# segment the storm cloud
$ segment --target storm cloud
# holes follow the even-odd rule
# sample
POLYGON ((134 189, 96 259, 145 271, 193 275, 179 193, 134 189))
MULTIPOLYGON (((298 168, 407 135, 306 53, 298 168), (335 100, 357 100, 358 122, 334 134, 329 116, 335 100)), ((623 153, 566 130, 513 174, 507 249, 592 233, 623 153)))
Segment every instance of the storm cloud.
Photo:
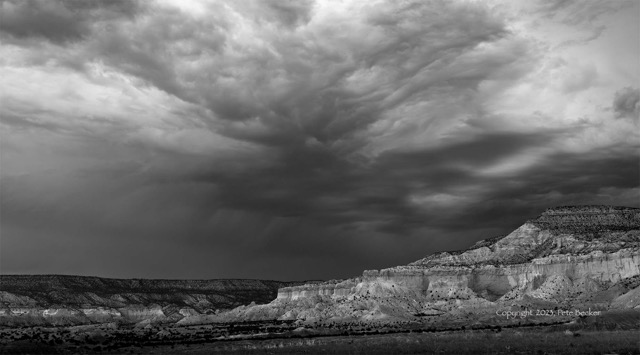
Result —
POLYGON ((0 74, 3 78, 0 107, 2 270, 8 273, 68 273, 118 277, 311 279, 355 276, 363 270, 407 263, 439 250, 465 248, 476 241, 507 232, 551 206, 573 204, 640 205, 638 105, 638 36, 622 40, 637 27, 638 3, 633 1, 599 6, 600 2, 544 1, 530 3, 450 1, 145 1, 33 1, 2 1, 0 74))
POLYGON ((636 88, 627 87, 620 90, 615 93, 614 102, 613 104, 614 110, 619 117, 628 117, 637 119, 640 115, 640 89, 636 88))

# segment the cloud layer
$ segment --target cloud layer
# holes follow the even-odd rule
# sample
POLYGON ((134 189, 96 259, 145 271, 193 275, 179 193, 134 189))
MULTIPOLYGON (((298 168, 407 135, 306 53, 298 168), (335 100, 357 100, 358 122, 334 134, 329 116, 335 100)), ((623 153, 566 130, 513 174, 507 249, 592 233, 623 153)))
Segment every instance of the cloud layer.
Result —
POLYGON ((478 240, 505 232, 553 205, 595 203, 640 205, 639 168, 637 2, 601 2, 543 1, 532 3, 453 1, 241 1, 188 2, 44 1, 2 1, 0 73, 3 79, 0 110, 1 146, 2 269, 11 272, 96 274, 123 277, 236 277, 288 279, 348 277, 366 269, 407 263, 437 250, 463 248, 478 240))

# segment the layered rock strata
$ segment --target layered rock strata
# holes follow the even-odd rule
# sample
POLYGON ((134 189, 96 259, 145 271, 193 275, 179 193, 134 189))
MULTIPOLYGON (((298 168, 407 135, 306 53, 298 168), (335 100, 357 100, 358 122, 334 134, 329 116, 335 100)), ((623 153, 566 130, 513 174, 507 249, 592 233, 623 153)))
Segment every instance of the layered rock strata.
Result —
POLYGON ((640 282, 640 208, 601 206, 570 206, 549 209, 536 219, 528 221, 507 236, 482 241, 464 251, 438 253, 404 266, 366 271, 358 278, 282 288, 274 301, 267 305, 239 308, 209 319, 301 319, 321 321, 358 320, 405 320, 423 316, 487 311, 501 307, 539 304, 556 307, 639 308, 638 293, 640 282))
POLYGON ((175 322, 185 317, 203 314, 210 314, 253 302, 266 303, 274 299, 279 288, 300 283, 258 280, 176 280, 112 279, 92 277, 53 275, 1 275, 0 280, 0 326, 68 325, 115 322, 175 322))
POLYGON ((144 325, 153 322, 165 322, 182 324, 273 319, 313 322, 371 321, 387 322, 441 319, 446 321, 494 315, 496 309, 531 307, 535 305, 552 309, 591 308, 600 310, 617 309, 640 309, 640 209, 608 206, 575 206, 549 209, 536 219, 528 221, 508 235, 484 240, 463 251, 437 253, 407 265, 379 270, 369 270, 353 279, 308 283, 285 283, 273 281, 238 280, 124 280, 69 276, 0 276, 0 326, 66 325, 94 323, 126 322, 144 325))

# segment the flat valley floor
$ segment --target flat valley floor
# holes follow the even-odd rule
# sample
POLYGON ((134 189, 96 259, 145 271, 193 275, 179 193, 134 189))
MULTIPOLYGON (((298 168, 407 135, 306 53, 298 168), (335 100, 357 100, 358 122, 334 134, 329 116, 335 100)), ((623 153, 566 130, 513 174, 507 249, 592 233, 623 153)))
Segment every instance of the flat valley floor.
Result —
POLYGON ((74 349, 25 341, 19 341, 3 347, 0 352, 7 354, 64 354, 68 353, 83 354, 270 354, 619 354, 640 354, 640 330, 619 330, 563 332, 540 329, 508 329, 499 331, 491 330, 450 331, 430 333, 403 333, 297 338, 277 338, 257 340, 243 340, 215 342, 159 344, 141 344, 113 349, 98 347, 91 348, 82 346, 74 349))
POLYGON ((125 349, 137 354, 161 354, 165 353, 188 354, 207 354, 218 353, 241 354, 452 354, 632 354, 640 354, 640 331, 610 331, 578 333, 574 334, 508 331, 497 333, 482 331, 470 331, 462 333, 456 332, 439 333, 397 334, 345 336, 305 339, 275 339, 260 341, 242 341, 232 344, 200 344, 150 348, 125 349))

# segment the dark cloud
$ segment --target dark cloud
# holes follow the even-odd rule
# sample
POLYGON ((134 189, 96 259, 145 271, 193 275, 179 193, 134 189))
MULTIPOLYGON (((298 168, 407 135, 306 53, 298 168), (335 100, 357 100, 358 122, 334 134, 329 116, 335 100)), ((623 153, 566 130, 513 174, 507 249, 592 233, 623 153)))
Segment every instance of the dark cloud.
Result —
POLYGON ((534 216, 546 208, 559 205, 602 204, 616 204, 640 207, 640 194, 639 188, 640 167, 638 163, 640 157, 637 152, 626 150, 604 149, 586 154, 553 154, 515 176, 495 178, 482 184, 484 199, 475 202, 469 206, 456 206, 456 210, 442 214, 449 217, 441 218, 442 227, 455 228, 470 225, 480 227, 492 227, 505 226, 504 231, 508 233, 510 227, 515 227, 523 222, 522 216, 534 216), (460 219, 465 220, 464 224, 459 223, 460 219))
MULTIPOLYGON (((461 137, 432 148, 415 151, 389 151, 367 166, 351 162, 325 151, 299 147, 288 151, 276 165, 236 172, 206 168, 205 160, 166 167, 166 162, 150 170, 148 164, 126 163, 78 173, 50 172, 45 176, 27 176, 5 179, 1 183, 3 220, 8 223, 7 231, 20 231, 5 234, 3 245, 17 247, 19 234, 41 242, 24 250, 48 260, 52 271, 75 269, 59 259, 64 255, 92 255, 92 261, 75 259, 77 263, 93 265, 86 272, 115 276, 127 276, 127 267, 138 271, 134 276, 306 278, 348 277, 357 274, 363 267, 379 267, 405 263, 438 250, 462 248, 477 240, 505 233, 552 205, 596 203, 638 205, 638 156, 636 152, 613 147, 583 154, 550 154, 529 168, 510 175, 484 176, 478 174, 483 168, 566 138, 567 132, 549 131, 533 133, 490 133, 461 137), (98 249, 117 245, 131 249, 120 254, 121 265, 115 267, 108 252, 102 256, 98 249), (159 266, 163 257, 169 260, 180 257, 191 260, 184 267, 170 272, 159 266), (64 250, 46 241, 50 230, 60 234, 60 243, 70 243, 74 249, 64 250), (413 204, 412 197, 442 195, 462 198, 451 202, 434 199, 413 204), (232 254, 245 260, 235 268, 233 260, 225 260, 226 254, 232 254), (59 251, 48 255, 36 245, 59 251), (202 267, 221 264, 218 270, 202 267), (389 252, 379 255, 380 248, 389 252), (218 261, 207 264, 212 257, 218 261)), ((30 259, 18 262, 8 255, 3 262, 13 265, 25 265, 30 259)))
POLYGON ((259 0, 257 1, 249 1, 238 3, 232 3, 232 6, 237 6, 243 9, 254 8, 256 16, 263 17, 268 21, 277 23, 289 28, 293 28, 307 24, 310 20, 315 0, 271 0, 263 1, 259 0))
POLYGON ((542 146, 551 142, 560 133, 554 132, 531 134, 504 133, 483 135, 449 143, 432 149, 408 152, 386 152, 371 164, 363 166, 328 150, 319 150, 303 146, 293 147, 284 152, 277 163, 249 174, 199 173, 194 177, 198 181, 212 183, 223 187, 216 200, 228 208, 257 211, 282 216, 300 216, 325 222, 350 224, 364 220, 407 225, 402 222, 419 219, 419 213, 406 201, 414 190, 426 189, 444 191, 469 184, 475 179, 473 170, 517 154, 531 147, 542 146))
MULTIPOLYGON (((602 125, 587 115, 577 123, 571 103, 596 97, 599 75, 589 63, 578 66, 562 59, 549 60, 548 48, 518 31, 500 9, 469 2, 384 2, 240 1, 167 4, 160 2, 4 1, 1 29, 9 38, 10 63, 0 68, 8 85, 0 112, 0 124, 7 133, 0 142, 4 170, 0 184, 2 219, 2 269, 9 272, 79 273, 123 277, 233 277, 291 279, 350 277, 364 269, 405 264, 437 250, 463 248, 477 240, 508 232, 552 205, 607 203, 637 206, 640 198, 637 144, 633 143, 632 121, 604 119, 602 125), (540 101, 553 109, 542 112, 540 101)), ((547 15, 558 9, 563 25, 590 23, 610 10, 592 4, 569 17, 578 2, 552 2, 537 9, 547 15)), ((638 89, 626 88, 616 93, 613 108, 618 117, 638 117, 638 89)))
POLYGON ((618 118, 623 117, 639 119, 637 118, 640 117, 640 89, 630 87, 626 87, 616 92, 614 97, 613 108, 618 118))
POLYGON ((312 11, 311 3, 295 2, 242 3, 233 4, 244 12, 231 14, 226 7, 217 8, 213 18, 195 19, 185 22, 181 12, 157 7, 148 21, 139 21, 134 32, 126 26, 97 38, 94 47, 97 55, 123 71, 141 78, 181 99, 198 104, 205 104, 217 117, 232 122, 219 131, 234 138, 261 142, 278 140, 315 138, 322 142, 339 139, 367 126, 378 119, 381 112, 394 108, 409 98, 427 94, 441 86, 473 85, 516 59, 507 55, 478 53, 479 58, 466 54, 480 43, 494 41, 506 35, 503 24, 485 9, 468 7, 459 9, 444 3, 404 5, 388 5, 383 9, 365 6, 355 17, 343 18, 336 17, 329 27, 323 24, 310 25, 292 34, 281 34, 259 22, 265 9, 288 22, 305 20, 312 11), (241 34, 243 23, 264 28, 261 32, 241 34), (236 121, 245 121, 254 131, 244 126, 239 130, 233 126, 236 121), (181 48, 194 48, 194 53, 180 52, 181 48), (359 89, 361 79, 367 81, 365 90, 359 89), (233 15, 238 17, 235 22, 229 20, 233 15), (179 64, 186 61, 192 64, 187 66, 179 64), (469 63, 476 66, 471 72, 469 63))
POLYGON ((107 0, 89 0, 85 1, 79 0, 56 1, 38 0, 27 0, 23 1, 3 0, 1 4, 2 10, 2 21, 0 21, 0 30, 18 38, 33 37, 44 38, 55 43, 61 43, 79 40, 88 35, 95 20, 107 20, 122 17, 133 17, 141 5, 135 1, 117 0, 113 1, 107 0))

